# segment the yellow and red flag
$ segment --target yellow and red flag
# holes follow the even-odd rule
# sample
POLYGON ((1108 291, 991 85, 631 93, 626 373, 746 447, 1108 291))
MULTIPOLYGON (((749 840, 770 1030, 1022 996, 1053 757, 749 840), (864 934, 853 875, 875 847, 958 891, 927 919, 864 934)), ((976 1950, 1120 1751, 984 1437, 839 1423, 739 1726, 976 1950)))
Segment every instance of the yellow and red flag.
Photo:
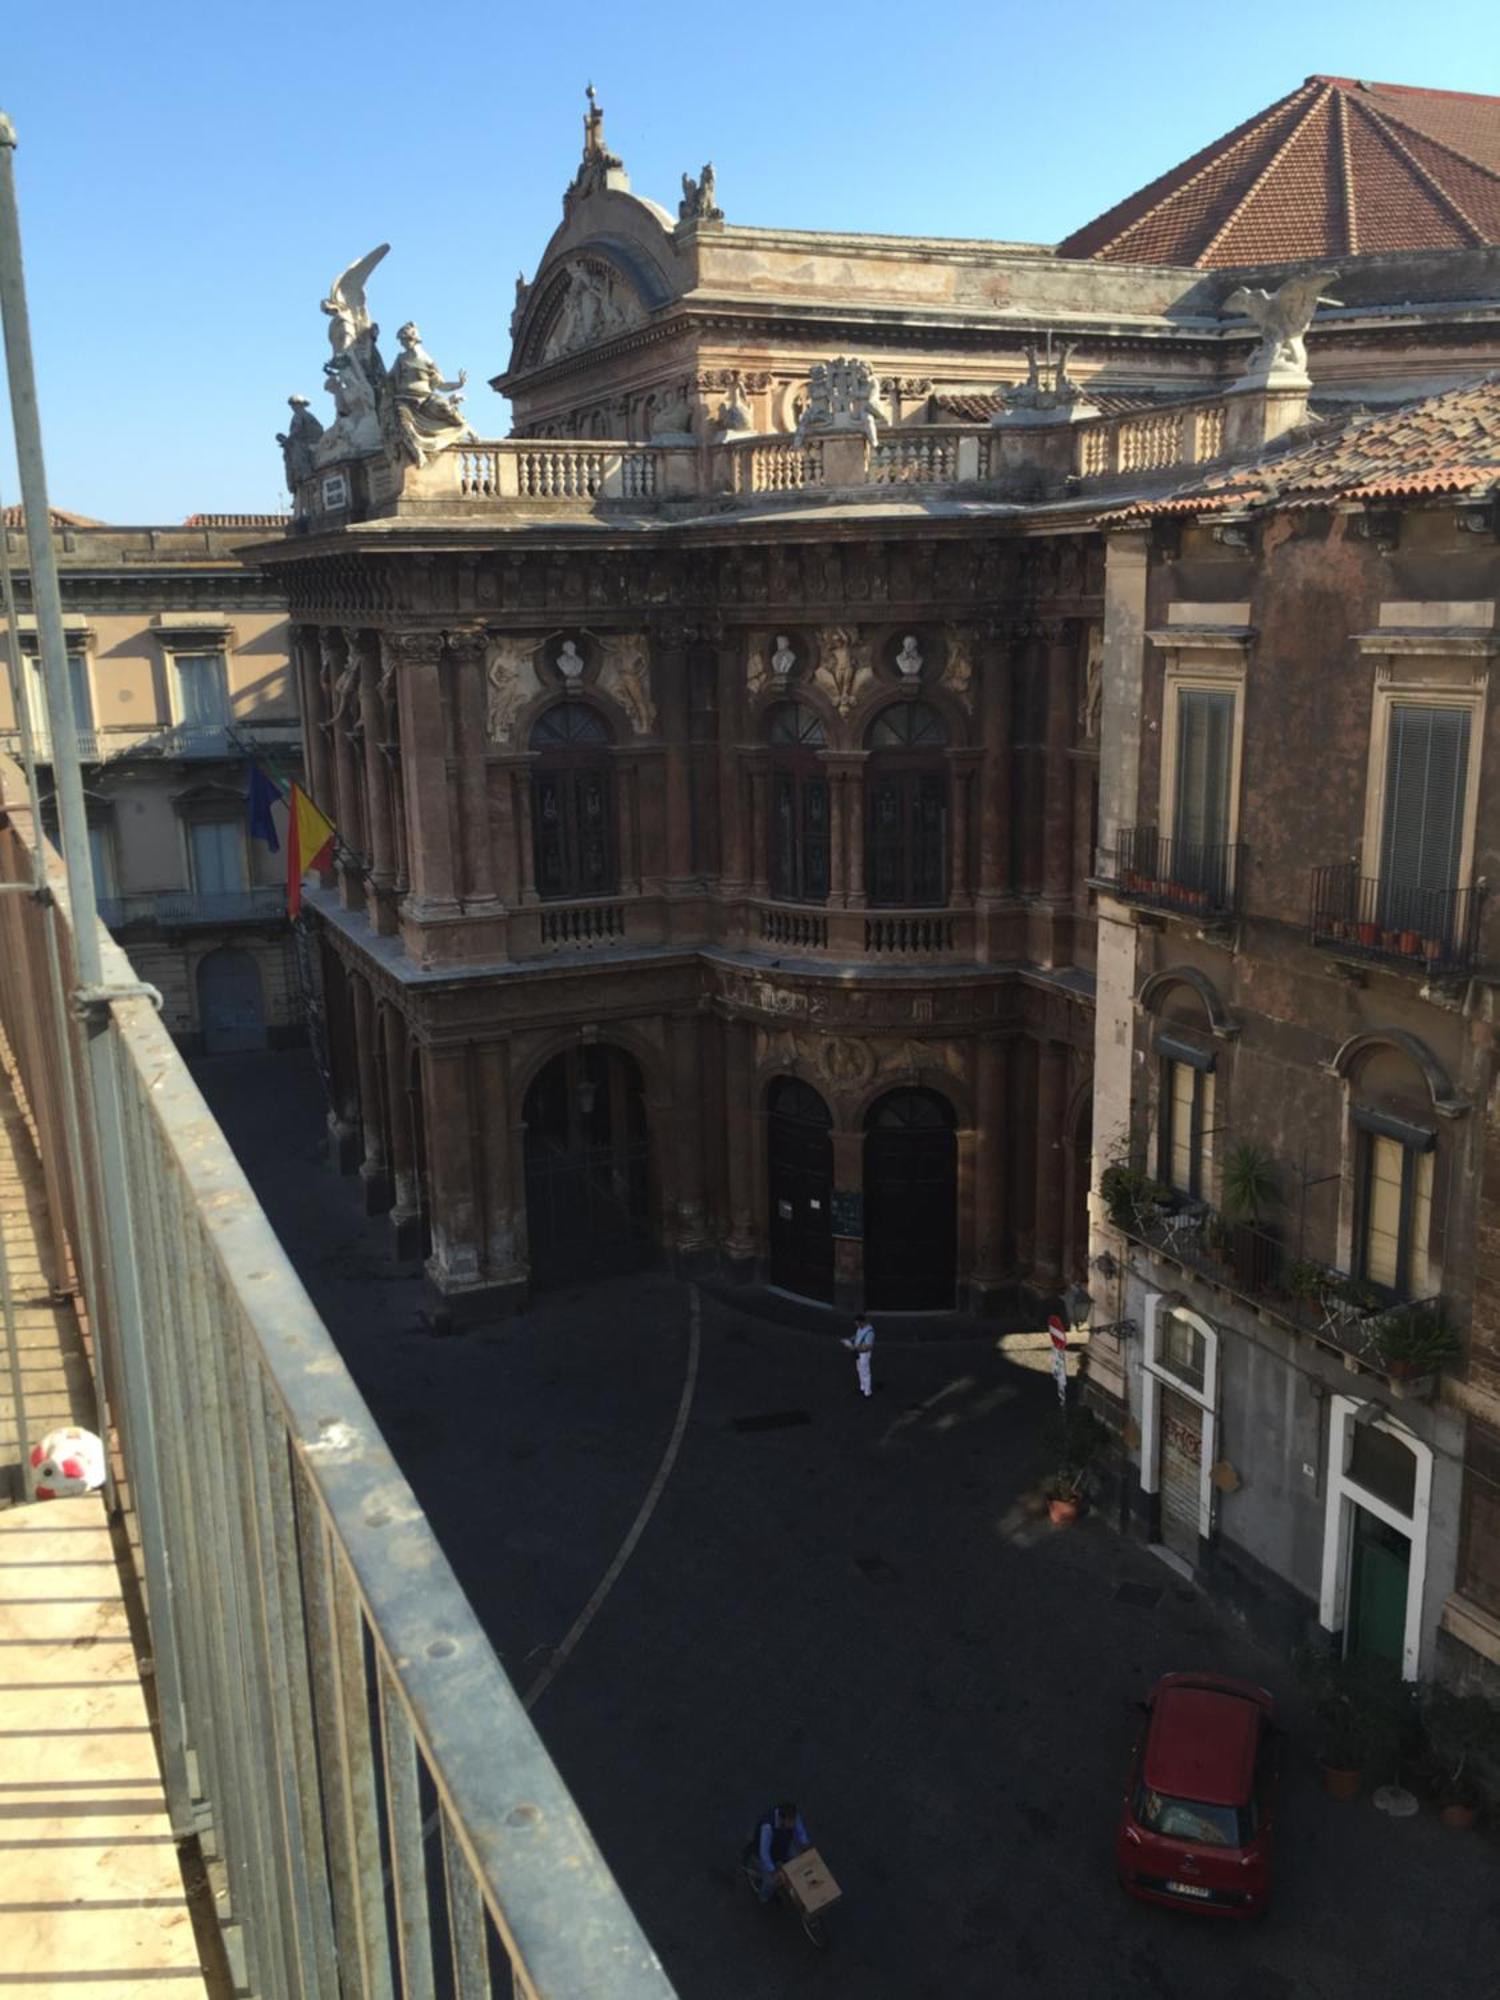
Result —
POLYGON ((328 858, 336 838, 335 826, 295 782, 291 786, 288 819, 288 862, 287 895, 289 913, 293 918, 299 913, 303 879, 308 873, 324 864, 328 858))

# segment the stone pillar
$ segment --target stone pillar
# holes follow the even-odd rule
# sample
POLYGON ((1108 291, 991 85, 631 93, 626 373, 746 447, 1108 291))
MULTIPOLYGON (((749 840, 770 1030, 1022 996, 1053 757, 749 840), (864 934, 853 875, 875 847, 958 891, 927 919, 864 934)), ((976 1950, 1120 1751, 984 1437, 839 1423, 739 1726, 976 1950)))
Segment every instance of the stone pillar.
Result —
POLYGON ((523 1197, 524 1180, 517 1177, 518 1148, 516 1123, 511 1114, 511 1052, 508 1040, 480 1045, 476 1051, 478 1121, 482 1155, 482 1258, 486 1285, 494 1290, 497 1303, 508 1309, 525 1305, 528 1275, 523 1254, 524 1217, 516 1212, 523 1197))
POLYGON ((388 763, 382 749, 389 734, 383 686, 380 634, 363 630, 352 636, 353 655, 358 661, 360 712, 366 810, 369 832, 369 866, 367 910, 374 929, 383 936, 396 930, 394 895, 396 876, 394 834, 388 763))
POLYGON ((367 980, 355 974, 350 980, 356 1045, 356 1058, 363 1151, 359 1171, 364 1193, 364 1206, 367 1214, 384 1213, 391 1205, 390 1179, 385 1146, 385 1122, 377 1052, 375 1008, 367 980))
POLYGON ((424 1100, 432 1246, 426 1273, 442 1299, 474 1290, 480 1281, 474 1135, 475 1091, 468 1045, 423 1048, 424 1100))
POLYGON ((329 725, 334 801, 333 818, 339 835, 337 870, 341 901, 345 908, 363 909, 364 899, 360 849, 359 804, 355 775, 355 750, 349 731, 355 712, 357 666, 351 671, 348 641, 342 629, 327 626, 320 631, 324 676, 331 690, 329 725))
POLYGON ((342 962, 328 943, 326 932, 319 927, 320 958, 332 1104, 328 1117, 331 1163, 339 1174, 352 1174, 360 1163, 359 1121, 360 1117, 356 1031, 349 978, 342 962))
POLYGON ((979 891, 982 900, 993 901, 1010 895, 1013 885, 1011 846, 1011 752, 1014 675, 1011 639, 1003 628, 995 626, 987 633, 982 649, 979 693, 982 734, 982 758, 980 788, 979 891))
POLYGON ((396 1006, 387 1006, 383 1014, 387 1121, 390 1138, 391 1221, 397 1259, 404 1261, 417 1257, 420 1240, 419 1191, 417 1185, 413 1128, 413 1109, 408 1077, 409 1049, 406 1025, 396 1006))
POLYGON ((990 1037, 979 1040, 976 1065, 976 1131, 973 1293, 974 1310, 982 1312, 994 1309, 1007 1274, 1008 1207, 1007 1164, 1010 1139, 1008 1115, 1008 1046, 1001 1039, 990 1037))
MULTIPOLYGON (((841 1311, 852 1314, 864 1308, 864 1272, 863 1239, 838 1236, 834 1242, 834 1304, 841 1311)), ((863 1195, 864 1135, 862 1129, 844 1130, 838 1124, 839 1110, 834 1106, 835 1128, 832 1135, 833 1163, 833 1182, 836 1193, 863 1195)))
POLYGON ((411 879, 408 913, 417 918, 458 914, 449 803, 450 784, 440 671, 443 640, 440 631, 406 630, 390 634, 386 643, 395 649, 398 662, 398 708, 406 818, 408 867, 411 879))
POLYGON ((752 1031, 748 1022, 731 1016, 722 1023, 725 1080, 722 1134, 727 1157, 729 1232, 724 1248, 734 1276, 747 1278, 756 1252, 752 1163, 756 1152, 750 1127, 754 1120, 752 1031))
POLYGON ((744 895, 748 887, 747 838, 740 766, 740 746, 744 731, 744 691, 743 634, 727 635, 719 646, 718 766, 721 836, 721 893, 725 899, 744 895))
POLYGON ((866 844, 864 764, 862 760, 849 766, 844 789, 847 866, 846 887, 844 901, 846 907, 864 908, 866 900, 865 867, 866 844))
POLYGON ((951 905, 971 902, 970 847, 970 772, 967 765, 955 761, 950 772, 952 792, 952 817, 950 871, 947 901, 951 905))
POLYGON ((763 757, 758 752, 749 772, 750 820, 749 834, 751 843, 749 870, 752 894, 760 900, 769 896, 769 772, 763 757))
POLYGON ((1039 1284, 1057 1283, 1061 1276, 1061 1250, 1064 1232, 1063 1193, 1063 1131, 1068 1055, 1065 1045, 1044 1041, 1038 1048, 1036 1143, 1036 1208, 1034 1262, 1034 1276, 1039 1284))
POLYGON ((294 626, 291 635, 291 649, 295 664, 301 710, 306 785, 313 800, 330 818, 334 817, 334 795, 329 740, 326 732, 327 712, 322 676, 322 660, 318 629, 309 626, 294 626))
POLYGON ((653 633, 651 670, 664 749, 664 789, 665 793, 663 887, 667 895, 684 895, 692 888, 698 860, 693 851, 689 756, 689 708, 685 635, 680 625, 661 626, 653 633))
POLYGON ((524 767, 508 761, 499 766, 495 785, 493 822, 497 872, 496 888, 500 900, 506 907, 515 908, 522 899, 523 884, 521 822, 518 800, 523 799, 526 775, 524 767))
POLYGON ((485 664, 488 641, 483 627, 448 632, 446 645, 453 668, 459 757, 459 821, 463 851, 463 898, 466 909, 497 907, 494 845, 490 821, 488 785, 488 736, 485 664))
POLYGON ((706 1247, 704 1184, 702 1063, 701 1050, 702 1016, 694 1012, 671 1017, 669 1024, 673 1085, 673 1126, 676 1149, 677 1182, 673 1223, 674 1244, 679 1258, 696 1259, 706 1247))
POLYGON ((1043 859, 1043 895, 1058 906, 1071 900, 1073 869, 1072 863, 1073 771, 1071 748, 1076 710, 1075 657, 1072 627, 1065 621, 1050 621, 1045 629, 1047 706, 1046 715, 1043 859))

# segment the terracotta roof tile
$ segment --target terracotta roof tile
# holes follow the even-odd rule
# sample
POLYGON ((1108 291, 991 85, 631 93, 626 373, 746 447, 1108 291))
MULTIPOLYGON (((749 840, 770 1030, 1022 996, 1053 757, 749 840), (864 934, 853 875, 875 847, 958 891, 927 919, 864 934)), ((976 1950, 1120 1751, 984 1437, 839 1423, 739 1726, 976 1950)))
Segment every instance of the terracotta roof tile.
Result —
POLYGON ((1058 255, 1118 262, 1227 267, 1365 253, 1500 244, 1500 99, 1314 75, 1295 91, 1058 244, 1058 255))
MULTIPOLYGON (((51 506, 49 513, 52 529, 91 527, 105 525, 97 520, 51 506)), ((25 526, 24 507, 17 503, 5 507, 0 517, 7 531, 23 532, 25 526)))
POLYGON ((1334 500, 1390 499, 1419 494, 1485 493, 1500 483, 1500 374, 1492 374, 1460 387, 1395 409, 1355 416, 1321 434, 1265 453, 1251 463, 1228 467, 1156 499, 1141 500, 1115 512, 1107 519, 1142 519, 1158 513, 1206 513, 1225 509, 1309 506, 1334 500))

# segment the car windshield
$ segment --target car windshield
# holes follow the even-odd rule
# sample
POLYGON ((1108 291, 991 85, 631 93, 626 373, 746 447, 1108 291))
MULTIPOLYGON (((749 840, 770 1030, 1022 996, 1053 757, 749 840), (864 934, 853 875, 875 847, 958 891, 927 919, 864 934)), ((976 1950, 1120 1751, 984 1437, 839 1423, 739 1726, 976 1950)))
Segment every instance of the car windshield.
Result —
POLYGON ((1138 1788, 1134 1816, 1143 1828, 1164 1837, 1210 1846, 1234 1848, 1243 1844, 1248 1813, 1234 1807, 1173 1798, 1143 1785, 1138 1788))

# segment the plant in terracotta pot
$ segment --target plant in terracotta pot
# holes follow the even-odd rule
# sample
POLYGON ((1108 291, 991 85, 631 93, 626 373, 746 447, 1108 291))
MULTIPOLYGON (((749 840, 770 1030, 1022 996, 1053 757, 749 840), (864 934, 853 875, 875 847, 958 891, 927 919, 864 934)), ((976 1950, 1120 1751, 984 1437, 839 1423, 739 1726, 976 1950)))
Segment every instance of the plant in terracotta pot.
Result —
POLYGON ((1318 1757, 1325 1790, 1333 1797, 1347 1801, 1358 1796, 1362 1777, 1371 1770, 1383 1778, 1398 1765, 1410 1728, 1411 1691, 1394 1666, 1381 1660, 1342 1659, 1321 1646, 1305 1646, 1294 1655, 1295 1668, 1310 1696, 1318 1724, 1318 1757))
POLYGON ((1125 1163, 1106 1167, 1100 1177, 1100 1193, 1109 1211, 1111 1223, 1124 1230, 1138 1229, 1148 1209, 1169 1201, 1171 1191, 1143 1170, 1125 1163))
POLYGON ((1444 1685, 1429 1685, 1420 1696, 1422 1729, 1433 1786, 1445 1825, 1471 1827, 1485 1792, 1485 1774, 1500 1774, 1500 1705, 1477 1693, 1464 1694, 1444 1685))
POLYGON ((1378 1315, 1372 1328, 1384 1371, 1397 1381, 1432 1374, 1461 1357, 1462 1343, 1459 1333, 1448 1320, 1441 1299, 1400 1305, 1378 1315))
POLYGON ((1052 1467, 1044 1486, 1050 1519, 1057 1526, 1076 1520, 1086 1501, 1089 1473, 1109 1447, 1110 1434, 1104 1424, 1087 1408, 1071 1405, 1052 1414, 1047 1427, 1047 1444, 1052 1467))

